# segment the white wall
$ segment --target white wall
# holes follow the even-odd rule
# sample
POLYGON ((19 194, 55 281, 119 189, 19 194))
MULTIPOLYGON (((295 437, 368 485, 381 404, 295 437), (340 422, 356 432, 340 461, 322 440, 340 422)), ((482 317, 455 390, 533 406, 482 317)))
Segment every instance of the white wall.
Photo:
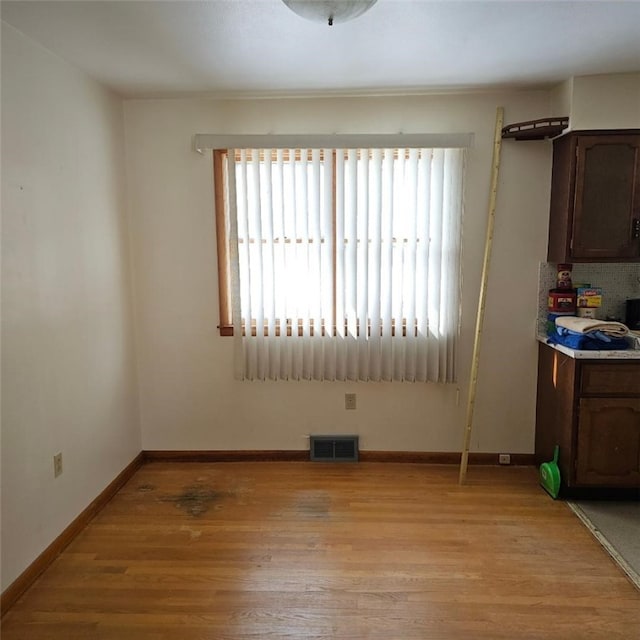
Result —
POLYGON ((2 32, 2 590, 12 582, 141 450, 133 341, 123 152, 124 136, 122 101, 3 23, 2 32), (63 452, 64 473, 54 481, 52 459, 55 452, 63 452))
POLYGON ((570 121, 569 128, 571 128, 571 119, 573 94, 574 78, 572 77, 557 85, 550 91, 551 107, 552 117, 569 117, 570 121))
MULTIPOLYGON (((505 106, 505 124, 549 116, 549 92, 513 92, 509 93, 362 98, 313 98, 222 101, 198 99, 126 101, 125 116, 139 347, 143 449, 304 449, 308 433, 358 433, 364 450, 460 451, 462 443, 472 344, 484 243, 496 106, 505 106), (232 340, 218 336, 217 281, 211 155, 199 155, 190 149, 194 133, 393 133, 400 132, 475 132, 475 144, 468 156, 463 250, 464 254, 463 322, 460 361, 460 405, 456 406, 456 386, 391 383, 239 382, 232 379, 232 340), (344 392, 357 392, 358 410, 344 411, 344 392)), ((538 263, 546 257, 551 143, 505 141, 503 146, 493 262, 491 270, 472 451, 533 452, 537 352, 534 335, 537 306, 538 263)))
POLYGON ((583 76, 573 78, 572 88, 571 129, 575 130, 590 129, 611 129, 640 128, 640 73, 583 76))

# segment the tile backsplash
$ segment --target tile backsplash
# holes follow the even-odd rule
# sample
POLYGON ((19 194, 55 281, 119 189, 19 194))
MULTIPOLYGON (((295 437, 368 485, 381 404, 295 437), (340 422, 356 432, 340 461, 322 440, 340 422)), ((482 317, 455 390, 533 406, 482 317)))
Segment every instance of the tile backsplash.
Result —
MULTIPOLYGON (((640 298, 640 263, 573 263, 572 280, 573 284, 586 283, 593 287, 602 287, 602 305, 598 311, 599 319, 614 318, 624 321, 625 313, 625 302, 627 298, 640 298)), ((539 273, 539 309, 538 313, 539 329, 543 330, 547 314, 548 291, 556 286, 557 270, 557 263, 541 263, 539 273)))

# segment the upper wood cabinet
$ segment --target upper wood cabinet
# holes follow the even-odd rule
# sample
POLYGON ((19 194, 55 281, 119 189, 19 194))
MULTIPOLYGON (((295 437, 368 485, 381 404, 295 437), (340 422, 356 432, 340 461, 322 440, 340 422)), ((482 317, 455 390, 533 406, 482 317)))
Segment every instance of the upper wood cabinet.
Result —
POLYGON ((549 262, 640 262, 640 130, 624 130, 619 131, 575 131, 554 140, 548 255, 549 262))

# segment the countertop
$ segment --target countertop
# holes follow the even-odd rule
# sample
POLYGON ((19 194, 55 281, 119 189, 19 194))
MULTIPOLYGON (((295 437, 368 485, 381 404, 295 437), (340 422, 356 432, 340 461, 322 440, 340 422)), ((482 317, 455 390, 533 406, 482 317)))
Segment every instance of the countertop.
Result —
POLYGON ((576 350, 562 345, 554 344, 548 344, 548 336, 538 333, 537 340, 562 353, 576 359, 609 359, 618 360, 622 359, 629 360, 640 360, 640 349, 635 349, 631 348, 627 350, 604 350, 600 351, 590 350, 576 350))

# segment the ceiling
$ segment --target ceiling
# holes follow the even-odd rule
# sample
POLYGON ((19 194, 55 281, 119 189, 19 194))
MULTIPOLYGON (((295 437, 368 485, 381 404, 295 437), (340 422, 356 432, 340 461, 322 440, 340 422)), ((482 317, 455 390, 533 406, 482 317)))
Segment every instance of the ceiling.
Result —
POLYGON ((332 26, 305 20, 288 9, 281 0, 135 1, 1 1, 1 19, 126 97, 165 97, 194 94, 232 96, 253 95, 408 93, 439 90, 547 86, 573 76, 640 71, 640 1, 537 1, 379 0, 370 11, 352 21, 332 26))

